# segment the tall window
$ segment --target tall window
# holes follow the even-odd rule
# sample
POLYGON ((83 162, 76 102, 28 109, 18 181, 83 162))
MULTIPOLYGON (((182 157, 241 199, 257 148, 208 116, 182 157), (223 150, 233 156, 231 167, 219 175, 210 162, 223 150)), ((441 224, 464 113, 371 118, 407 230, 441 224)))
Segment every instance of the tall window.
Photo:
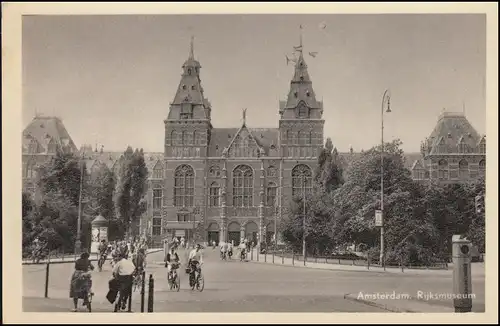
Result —
POLYGON ((298 133, 299 143, 300 145, 304 145, 307 144, 307 136, 308 136, 306 132, 304 131, 299 131, 298 133))
POLYGON ((180 119, 192 119, 193 115, 192 110, 192 105, 188 103, 183 103, 181 107, 180 119))
POLYGON ((193 145, 193 133, 190 131, 185 130, 182 134, 182 141, 183 145, 193 145))
POLYGON ((467 179, 469 176, 469 171, 468 162, 465 160, 461 160, 459 163, 459 178, 462 179, 467 179))
POLYGON ((184 213, 178 213, 177 216, 177 221, 180 222, 192 222, 192 216, 191 214, 186 212, 187 213, 182 212, 184 213))
POLYGON ((191 166, 185 165, 181 165, 175 170, 174 183, 174 206, 181 207, 192 207, 194 203, 194 172, 191 166))
POLYGON ((306 193, 310 193, 312 189, 312 174, 311 170, 308 166, 303 164, 299 164, 293 168, 292 173, 292 196, 302 195, 304 187, 306 192, 306 193))
POLYGON ((479 162, 479 171, 478 171, 480 176, 485 176, 486 163, 484 159, 479 162))
POLYGON ((29 179, 33 179, 36 178, 36 169, 35 164, 31 163, 28 163, 27 166, 27 176, 25 176, 29 179))
POLYGON ((304 105, 300 105, 298 109, 298 114, 299 118, 307 118, 308 116, 308 108, 304 105))
POLYGON ((485 154, 486 152, 486 145, 485 138, 483 138, 480 143, 479 145, 480 153, 485 154))
POLYGON ((290 142, 288 143, 292 145, 296 145, 298 144, 297 133, 293 131, 289 131, 289 134, 291 138, 290 137, 290 142))
POLYGON ((152 222, 152 235, 154 236, 158 236, 162 234, 162 218, 160 217, 153 217, 152 222))
POLYGON ((253 206, 253 171, 249 166, 245 165, 239 165, 233 172, 233 206, 238 207, 248 207, 253 206))
POLYGON ((51 139, 48 144, 47 147, 47 152, 50 153, 55 153, 56 151, 57 146, 56 142, 52 139, 51 139))
POLYGON ((442 180, 446 180, 449 178, 448 163, 446 160, 440 160, 438 163, 438 178, 442 180))
POLYGON ((158 210, 161 209, 162 205, 163 193, 163 189, 159 186, 155 186, 155 187, 153 190, 153 208, 154 210, 158 210))
POLYGON ((163 179, 163 169, 162 165, 158 162, 155 166, 153 170, 153 173, 152 178, 157 179, 163 179))
POLYGON ((306 144, 313 144, 313 131, 310 131, 308 134, 308 136, 306 144))
POLYGON ((38 152, 38 142, 34 139, 32 138, 28 146, 28 151, 30 154, 34 154, 38 152))
POLYGON ((174 130, 171 134, 172 144, 173 146, 177 146, 182 145, 182 133, 183 132, 174 130))
POLYGON ((271 207, 276 205, 277 187, 275 183, 274 182, 270 182, 268 185, 267 190, 267 196, 266 200, 267 202, 267 206, 269 206, 271 207))
POLYGON ((211 207, 218 207, 220 202, 220 188, 218 183, 217 182, 213 182, 210 187, 210 196, 209 203, 211 207))
POLYGON ((459 153, 466 153, 470 152, 468 150, 468 146, 465 142, 463 138, 462 138, 459 143, 458 145, 458 149, 459 153))

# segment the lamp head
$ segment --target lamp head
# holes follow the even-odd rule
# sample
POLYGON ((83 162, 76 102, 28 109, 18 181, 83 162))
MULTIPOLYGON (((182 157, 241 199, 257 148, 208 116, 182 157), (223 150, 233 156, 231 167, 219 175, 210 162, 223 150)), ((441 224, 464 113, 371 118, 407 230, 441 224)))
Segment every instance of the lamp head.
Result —
POLYGON ((390 108, 390 98, 388 95, 387 100, 387 108, 386 112, 388 113, 392 112, 390 108))

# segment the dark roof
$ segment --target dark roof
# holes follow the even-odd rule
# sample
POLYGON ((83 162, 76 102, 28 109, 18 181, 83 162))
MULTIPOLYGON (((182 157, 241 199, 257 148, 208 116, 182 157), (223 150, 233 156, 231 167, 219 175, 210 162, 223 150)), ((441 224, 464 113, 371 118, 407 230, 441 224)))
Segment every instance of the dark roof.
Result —
POLYGON ((42 153, 47 151, 49 142, 52 140, 59 146, 69 148, 72 152, 77 152, 78 150, 66 129, 61 119, 57 117, 43 116, 36 116, 24 130, 22 134, 23 136, 23 147, 26 148, 26 147, 32 139, 36 140, 40 147, 42 153))

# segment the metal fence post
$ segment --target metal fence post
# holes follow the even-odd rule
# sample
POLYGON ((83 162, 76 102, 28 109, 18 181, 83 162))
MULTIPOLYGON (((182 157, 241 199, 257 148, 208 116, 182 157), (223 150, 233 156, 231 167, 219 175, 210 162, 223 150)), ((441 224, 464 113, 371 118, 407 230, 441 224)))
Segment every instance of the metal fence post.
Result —
POLYGON ((142 278, 141 295, 141 313, 145 312, 144 311, 145 301, 145 271, 142 271, 142 278))
POLYGON ((129 290, 128 303, 128 312, 131 312, 132 298, 133 288, 132 283, 129 290))
POLYGON ((49 280, 50 262, 47 262, 46 267, 46 271, 45 284, 45 288, 44 297, 47 298, 48 298, 48 290, 49 280))
POLYGON ((154 281, 153 276, 151 273, 149 277, 148 296, 148 312, 153 312, 154 300, 154 281))

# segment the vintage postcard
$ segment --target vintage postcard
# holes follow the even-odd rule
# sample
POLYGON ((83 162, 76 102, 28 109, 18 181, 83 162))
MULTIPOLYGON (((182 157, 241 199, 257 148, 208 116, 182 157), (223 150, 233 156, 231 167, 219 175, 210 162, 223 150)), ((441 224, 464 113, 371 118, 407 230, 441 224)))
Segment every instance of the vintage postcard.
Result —
POLYGON ((277 4, 197 3, 36 4, 4 2, 2 60, 3 69, 3 206, 4 288, 4 321, 70 322, 219 322, 329 322, 471 322, 494 321, 497 304, 497 203, 497 8, 496 4, 288 3, 277 4))

